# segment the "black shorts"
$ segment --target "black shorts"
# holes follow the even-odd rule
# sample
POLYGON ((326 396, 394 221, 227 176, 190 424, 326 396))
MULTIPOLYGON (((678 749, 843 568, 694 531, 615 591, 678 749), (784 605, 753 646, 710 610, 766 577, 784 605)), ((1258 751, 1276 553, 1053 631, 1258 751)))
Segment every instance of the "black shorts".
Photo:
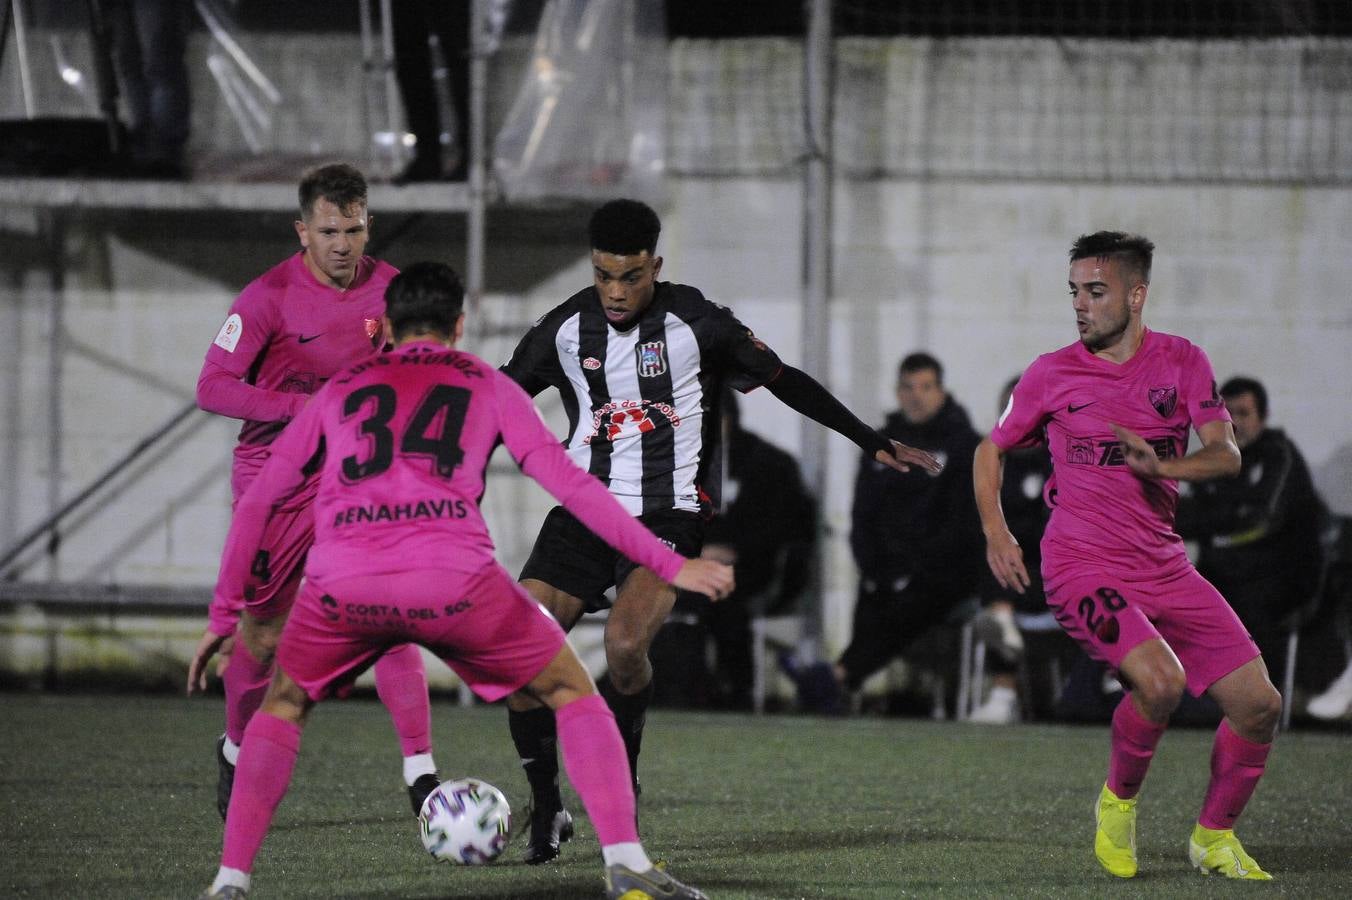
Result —
MULTIPOLYGON (((538 580, 581 600, 588 614, 606 609, 612 604, 605 594, 608 588, 622 585, 631 572, 640 567, 618 552, 591 531, 563 507, 556 507, 551 510, 541 528, 530 556, 520 574, 520 580, 531 579, 538 580)), ((687 557, 697 557, 703 542, 704 522, 697 513, 676 510, 639 515, 638 520, 675 551, 687 557)))

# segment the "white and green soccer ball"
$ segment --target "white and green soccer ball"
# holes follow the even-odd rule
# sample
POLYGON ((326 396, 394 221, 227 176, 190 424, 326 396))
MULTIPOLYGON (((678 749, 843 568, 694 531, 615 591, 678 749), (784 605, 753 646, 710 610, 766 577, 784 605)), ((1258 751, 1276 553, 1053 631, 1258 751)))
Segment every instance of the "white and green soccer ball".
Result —
POLYGON ((476 779, 460 779, 442 783, 428 795, 421 808, 419 816, 421 839, 428 852, 439 862, 450 862, 468 865, 483 865, 491 862, 501 855, 510 840, 511 812, 505 796, 495 786, 476 779))

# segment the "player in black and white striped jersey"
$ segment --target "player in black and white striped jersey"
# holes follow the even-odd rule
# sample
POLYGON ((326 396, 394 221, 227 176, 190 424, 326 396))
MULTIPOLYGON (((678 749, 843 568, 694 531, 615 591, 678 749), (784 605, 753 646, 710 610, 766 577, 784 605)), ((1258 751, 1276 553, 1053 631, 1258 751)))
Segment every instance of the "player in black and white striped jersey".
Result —
MULTIPOLYGON (((791 408, 844 435, 884 463, 905 472, 911 464, 936 472, 940 464, 928 453, 891 441, 862 422, 813 378, 783 362, 726 308, 709 301, 694 287, 658 281, 663 259, 655 253, 661 222, 652 208, 635 200, 613 200, 595 211, 589 225, 593 283, 543 316, 523 338, 503 370, 533 396, 552 386, 560 391, 569 420, 566 449, 575 462, 603 481, 619 502, 680 554, 699 555, 704 521, 718 504, 718 398, 724 384, 745 392, 762 385, 791 408)), ((655 575, 614 552, 562 508, 550 511, 519 580, 569 630, 584 613, 605 609, 607 588, 618 588, 606 625, 605 644, 609 671, 600 688, 616 716, 626 747, 637 794, 637 764, 646 710, 653 692, 648 647, 674 605, 675 591, 655 575)), ((509 721, 532 791, 531 834, 525 861, 536 864, 554 858, 573 828, 560 799, 553 717, 549 710, 519 693, 509 698, 509 721)))

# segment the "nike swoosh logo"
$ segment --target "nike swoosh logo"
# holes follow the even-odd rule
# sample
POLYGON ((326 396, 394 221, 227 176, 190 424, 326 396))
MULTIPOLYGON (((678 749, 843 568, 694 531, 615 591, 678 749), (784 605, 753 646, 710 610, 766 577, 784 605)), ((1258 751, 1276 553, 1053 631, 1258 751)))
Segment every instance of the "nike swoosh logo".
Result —
POLYGON ((1070 404, 1067 405, 1067 412, 1072 414, 1082 410, 1088 406, 1093 404, 1094 400, 1087 403, 1078 405, 1070 404))
POLYGON ((310 342, 322 336, 324 334, 322 333, 311 335, 312 336, 298 335, 298 343, 303 344, 310 342))

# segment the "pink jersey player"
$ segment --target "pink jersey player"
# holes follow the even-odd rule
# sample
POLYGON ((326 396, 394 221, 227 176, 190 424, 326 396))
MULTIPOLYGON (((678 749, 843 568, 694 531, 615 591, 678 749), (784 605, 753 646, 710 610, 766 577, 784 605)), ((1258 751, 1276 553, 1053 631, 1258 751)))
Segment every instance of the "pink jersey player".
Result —
POLYGON ((638 841, 631 782, 624 747, 612 715, 555 621, 494 559, 492 542, 479 508, 490 456, 499 444, 578 519, 634 561, 679 586, 720 598, 733 588, 731 568, 706 560, 687 560, 670 549, 621 507, 602 484, 572 462, 517 383, 454 344, 463 333, 462 290, 456 274, 444 265, 422 262, 396 277, 389 288, 388 323, 398 348, 337 373, 273 444, 271 457, 238 505, 221 570, 229 592, 247 594, 268 577, 267 523, 317 476, 315 542, 306 565, 306 583, 280 638, 277 675, 244 737, 218 878, 205 897, 221 900, 243 896, 257 851, 290 780, 308 708, 325 697, 342 690, 393 645, 415 641, 443 658, 479 696, 491 701, 523 689, 555 711, 565 766, 594 823, 606 864, 607 896, 664 896, 700 900, 705 896, 654 867, 638 841))
POLYGON ((232 488, 237 499, 266 460, 269 446, 307 401, 334 373, 379 351, 385 287, 397 271, 391 266, 368 256, 358 257, 351 283, 343 290, 313 275, 300 251, 251 282, 234 302, 222 327, 207 352, 198 383, 198 405, 210 412, 243 420, 234 454, 232 488))
MULTIPOLYGON (((316 277, 305 263, 305 253, 296 254, 253 281, 239 296, 206 356, 198 386, 199 406, 209 411, 243 420, 234 454, 231 487, 236 504, 271 453, 272 444, 313 395, 338 370, 379 353, 385 287, 397 270, 366 255, 358 258, 350 287, 342 291, 316 277)), ((293 497, 288 508, 291 514, 274 520, 269 542, 274 578, 259 586, 248 603, 261 619, 283 614, 293 601, 304 557, 312 540, 313 519, 308 506, 315 492, 313 484, 293 497)), ((212 606, 212 629, 220 635, 232 633, 246 599, 218 582, 212 606)))
POLYGON ((1080 341, 1037 359, 1022 376, 990 439, 1003 450, 1045 442, 1054 463, 1054 476, 1046 488, 1053 512, 1043 540, 1044 568, 1050 586, 1056 583, 1058 573, 1087 565, 1144 576, 1167 572, 1188 564, 1182 541, 1173 529, 1178 483, 1172 480, 1143 481, 1128 467, 1123 443, 1111 429, 1115 423, 1141 435, 1161 460, 1181 457, 1187 454, 1190 430, 1212 421, 1230 421, 1224 405, 1217 395, 1211 366, 1204 352, 1185 339, 1145 329, 1139 351, 1122 366, 1094 355, 1080 341))
MULTIPOLYGON (((245 287, 208 350, 198 384, 198 403, 205 410, 244 420, 234 454, 232 489, 236 506, 270 455, 272 443, 320 387, 338 370, 376 355, 383 344, 384 291, 396 270, 362 253, 370 233, 365 179, 354 167, 337 163, 312 170, 301 180, 296 230, 303 249, 245 287)), ((305 557, 313 540, 312 502, 316 483, 312 481, 269 520, 264 541, 268 549, 267 578, 254 585, 248 597, 231 588, 229 576, 217 578, 208 627, 194 657, 194 667, 239 626, 240 636, 223 675, 226 699, 226 730, 218 742, 218 811, 225 817, 240 740, 268 685, 277 637, 299 589, 305 557)), ((383 658, 375 671, 378 692, 390 710, 404 755, 404 775, 415 811, 436 780, 431 755, 430 719, 425 672, 419 650, 411 645, 394 650, 383 658)), ((198 673, 192 668, 189 679, 190 691, 198 673)))
POLYGON ((1080 341, 1037 359, 1022 376, 997 426, 977 450, 973 470, 990 568, 1003 587, 1021 592, 1030 585, 1020 550, 999 507, 1004 453, 1016 447, 1045 443, 1055 469, 1044 493, 1053 513, 1042 540, 1042 572, 1049 606, 1064 629, 1092 656, 1116 669, 1128 691, 1114 712, 1109 770, 1097 807, 1095 854, 1106 871, 1121 878, 1136 875, 1135 830, 1136 801, 1156 746, 1185 688, 1195 695, 1209 694, 1225 714, 1215 737, 1210 785, 1188 846, 1190 861, 1204 872, 1246 879, 1269 878, 1243 849, 1232 829, 1263 771, 1282 705, 1256 646, 1223 597, 1191 565, 1174 525, 1178 481, 1230 477, 1239 471, 1239 451, 1206 354, 1184 339, 1146 329, 1141 316, 1148 292, 1153 244, 1141 237, 1114 231, 1082 236, 1072 248, 1069 283, 1080 341), (1202 446, 1189 453, 1189 430, 1196 430, 1202 446))
POLYGON ((470 354, 433 343, 415 342, 339 373, 273 445, 272 459, 240 504, 221 567, 231 592, 246 593, 253 587, 232 582, 262 579, 268 562, 255 556, 267 552, 261 533, 273 507, 282 506, 318 472, 315 539, 305 570, 307 580, 325 589, 351 578, 397 575, 415 567, 439 573, 438 591, 447 594, 494 563, 494 548, 479 507, 488 457, 501 442, 527 473, 557 497, 594 532, 666 580, 672 581, 684 561, 631 517, 611 517, 606 488, 571 462, 523 390, 507 377, 470 354))

